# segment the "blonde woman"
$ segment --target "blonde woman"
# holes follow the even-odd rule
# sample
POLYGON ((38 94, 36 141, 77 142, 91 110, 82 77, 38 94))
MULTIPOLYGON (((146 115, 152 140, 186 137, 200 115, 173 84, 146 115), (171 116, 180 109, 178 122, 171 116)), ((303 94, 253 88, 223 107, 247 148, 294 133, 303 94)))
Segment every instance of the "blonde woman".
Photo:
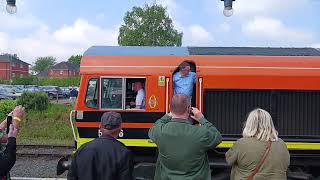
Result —
POLYGON ((231 176, 230 180, 280 180, 287 179, 286 176, 287 170, 290 163, 290 156, 288 150, 284 141, 278 138, 278 133, 275 128, 270 114, 266 111, 258 108, 250 112, 243 131, 243 138, 240 139, 230 148, 226 154, 226 160, 228 164, 232 166, 231 176))

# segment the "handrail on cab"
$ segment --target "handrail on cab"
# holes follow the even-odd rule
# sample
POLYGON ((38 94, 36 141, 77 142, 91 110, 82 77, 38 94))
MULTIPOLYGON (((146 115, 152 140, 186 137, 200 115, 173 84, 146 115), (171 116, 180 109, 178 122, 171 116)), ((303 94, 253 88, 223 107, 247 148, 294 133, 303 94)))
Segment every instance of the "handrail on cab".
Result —
POLYGON ((72 119, 73 117, 74 112, 75 114, 75 110, 71 110, 70 112, 70 116, 69 117, 71 118, 69 118, 72 130, 74 139, 77 143, 77 139, 76 135, 75 130, 72 119))
POLYGON ((168 105, 169 107, 168 103, 169 105, 169 78, 166 78, 166 100, 165 98, 166 102, 165 101, 166 105, 165 107, 166 107, 165 111, 166 109, 166 114, 167 114, 169 110, 168 105))

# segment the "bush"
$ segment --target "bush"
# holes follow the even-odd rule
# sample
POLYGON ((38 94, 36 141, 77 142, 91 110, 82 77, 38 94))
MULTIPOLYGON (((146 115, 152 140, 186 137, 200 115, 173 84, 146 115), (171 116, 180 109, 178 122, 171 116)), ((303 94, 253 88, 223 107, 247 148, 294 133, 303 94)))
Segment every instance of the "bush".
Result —
POLYGON ((6 80, 3 80, 1 77, 0 80, 0 84, 10 84, 10 82, 6 80))
POLYGON ((14 100, 1 100, 0 103, 0 121, 1 123, 3 119, 14 109, 16 105, 16 101, 14 100))
POLYGON ((56 79, 44 78, 38 79, 38 82, 36 82, 36 85, 43 86, 54 86, 67 87, 72 85, 79 86, 80 82, 80 77, 68 77, 70 78, 62 79, 56 79))
POLYGON ((22 94, 21 97, 18 98, 17 104, 20 105, 24 106, 26 109, 27 110, 35 110, 42 111, 48 109, 49 101, 48 96, 46 93, 42 92, 26 92, 22 94))
POLYGON ((11 84, 16 85, 33 85, 35 83, 35 79, 36 77, 29 75, 31 76, 20 78, 14 78, 11 84))
MULTIPOLYGON (((80 82, 80 77, 76 77, 62 78, 64 79, 58 78, 54 79, 50 78, 38 78, 35 76, 30 75, 29 77, 17 78, 13 79, 11 83, 11 84, 16 85, 29 85, 48 86, 53 86, 68 87, 73 85, 78 86, 79 86, 80 82)), ((0 79, 0 84, 10 84, 9 82, 5 81, 4 81, 0 79)))

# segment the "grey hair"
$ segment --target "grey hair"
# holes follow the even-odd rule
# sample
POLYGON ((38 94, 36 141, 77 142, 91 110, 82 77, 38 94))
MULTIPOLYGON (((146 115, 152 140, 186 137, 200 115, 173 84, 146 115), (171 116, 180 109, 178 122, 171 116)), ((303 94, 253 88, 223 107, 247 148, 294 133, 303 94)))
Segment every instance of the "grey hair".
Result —
POLYGON ((262 109, 258 108, 250 112, 247 119, 245 123, 245 126, 243 132, 243 137, 256 137, 258 140, 263 141, 278 141, 278 133, 275 128, 272 119, 271 115, 266 111, 262 109))
POLYGON ((184 94, 175 94, 174 96, 173 94, 170 105, 170 109, 172 112, 173 113, 180 115, 184 114, 184 113, 188 112, 188 109, 191 105, 191 98, 188 96, 184 94))
POLYGON ((179 70, 183 70, 184 69, 188 66, 190 67, 190 64, 187 62, 186 61, 182 62, 179 66, 179 70))

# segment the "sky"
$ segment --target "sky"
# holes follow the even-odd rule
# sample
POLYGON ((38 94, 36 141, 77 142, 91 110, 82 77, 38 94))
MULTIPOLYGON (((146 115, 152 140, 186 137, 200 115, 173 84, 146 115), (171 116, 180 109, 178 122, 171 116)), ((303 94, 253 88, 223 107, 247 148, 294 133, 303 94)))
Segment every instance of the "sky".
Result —
POLYGON ((52 56, 57 58, 57 62, 65 61, 72 55, 81 54, 92 45, 100 45, 117 46, 117 40, 119 28, 123 23, 123 18, 126 12, 131 10, 133 6, 142 6, 153 3, 161 4, 166 7, 169 15, 172 19, 175 28, 183 34, 182 46, 196 46, 241 47, 247 46, 270 47, 315 47, 320 48, 320 4, 320 0, 236 0, 233 4, 234 14, 230 17, 224 17, 222 13, 223 7, 223 2, 219 0, 93 0, 17 0, 18 13, 11 15, 5 11, 6 0, 0 0, 0 54, 5 53, 17 54, 23 60, 32 64, 39 56, 52 56))

